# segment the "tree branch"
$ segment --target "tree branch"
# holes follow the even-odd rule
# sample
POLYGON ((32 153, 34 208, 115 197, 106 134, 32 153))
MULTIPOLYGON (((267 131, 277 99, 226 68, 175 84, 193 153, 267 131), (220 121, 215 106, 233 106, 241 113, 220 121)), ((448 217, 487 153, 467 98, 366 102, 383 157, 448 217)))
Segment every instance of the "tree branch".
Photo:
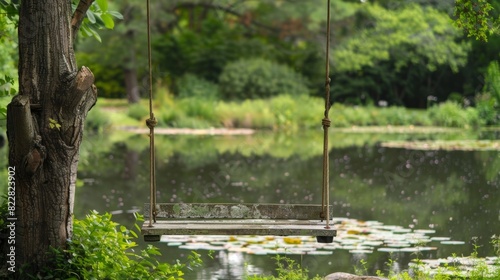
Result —
MULTIPOLYGON (((185 8, 189 9, 192 8, 201 7, 214 10, 219 10, 224 12, 228 14, 234 15, 240 18, 246 17, 245 16, 245 15, 238 12, 230 8, 233 6, 227 7, 225 7, 217 4, 209 3, 196 3, 188 2, 186 3, 180 3, 172 8, 172 12, 173 11, 180 8, 185 8)), ((250 23, 258 27, 263 28, 275 33, 279 33, 281 29, 267 25, 253 19, 250 23)))
POLYGON ((74 42, 76 35, 80 27, 82 22, 85 17, 86 13, 94 1, 95 0, 80 0, 76 9, 72 17, 71 23, 72 29, 72 38, 74 42))

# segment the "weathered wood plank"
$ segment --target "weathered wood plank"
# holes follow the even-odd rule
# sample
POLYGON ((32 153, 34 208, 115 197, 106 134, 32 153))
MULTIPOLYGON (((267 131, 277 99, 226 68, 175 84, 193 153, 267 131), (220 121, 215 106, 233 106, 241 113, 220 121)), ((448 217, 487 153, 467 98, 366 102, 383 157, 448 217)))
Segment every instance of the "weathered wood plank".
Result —
POLYGON ((149 227, 149 223, 146 221, 142 227, 142 234, 150 236, 153 235, 259 235, 298 236, 328 236, 332 237, 336 236, 336 230, 330 229, 325 229, 325 222, 316 221, 304 222, 290 221, 286 223, 282 221, 264 220, 249 220, 245 223, 241 222, 236 222, 229 220, 192 220, 183 222, 175 221, 168 221, 162 220, 149 227))
MULTIPOLYGON (((157 215, 157 219, 285 219, 308 220, 319 220, 322 209, 321 205, 313 204, 254 204, 244 203, 240 204, 222 203, 161 203, 157 205, 157 215)), ((149 202, 144 205, 144 214, 147 219, 149 216, 149 202)), ((333 216, 332 208, 330 208, 330 217, 333 216)))

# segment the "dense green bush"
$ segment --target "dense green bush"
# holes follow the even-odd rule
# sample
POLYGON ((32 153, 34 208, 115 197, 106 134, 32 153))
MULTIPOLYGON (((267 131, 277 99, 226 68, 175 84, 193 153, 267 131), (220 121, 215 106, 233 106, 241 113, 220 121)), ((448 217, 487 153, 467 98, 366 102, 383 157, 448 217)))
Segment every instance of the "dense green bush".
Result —
POLYGON ((140 102, 139 103, 131 104, 128 106, 128 110, 127 115, 132 118, 138 120, 144 120, 147 118, 149 118, 149 108, 144 104, 140 102))
POLYGON ((486 124, 491 125, 498 124, 500 120, 500 67, 498 61, 494 61, 489 64, 486 72, 485 79, 485 84, 483 89, 484 93, 476 96, 476 107, 479 112, 481 119, 484 119, 486 124))
POLYGON ((182 270, 191 265, 199 265, 201 261, 198 254, 194 253, 190 258, 190 263, 186 264, 177 263, 172 265, 167 263, 160 263, 155 257, 161 254, 157 248, 151 245, 137 253, 132 249, 138 246, 132 239, 137 238, 136 233, 111 221, 111 214, 100 215, 93 210, 84 220, 74 220, 73 239, 69 241, 69 248, 64 251, 54 250, 53 267, 48 267, 31 278, 38 279, 182 279, 182 270))
POLYGON ((469 107, 464 109, 460 104, 453 102, 446 102, 433 107, 428 110, 429 117, 432 121, 434 125, 438 126, 453 127, 461 127, 465 128, 474 127, 480 126, 482 123, 478 111, 474 108, 469 107))
POLYGON ((222 126, 228 128, 244 128, 267 129, 272 129, 274 126, 274 116, 266 101, 261 99, 254 100, 246 100, 240 103, 236 102, 218 102, 216 109, 217 118, 222 126))
POLYGON ((497 124, 500 120, 500 106, 498 106, 496 100, 492 97, 490 93, 484 93, 476 96, 475 100, 476 104, 475 108, 477 109, 479 116, 484 122, 485 124, 489 125, 493 125, 497 124))
POLYGON ((260 58, 243 59, 227 64, 224 69, 219 78, 219 84, 222 97, 228 99, 240 99, 265 98, 275 96, 281 94, 286 94, 295 95, 306 94, 310 91, 307 87, 307 80, 301 75, 296 72, 290 67, 260 58))
POLYGON ((383 108, 371 106, 363 107, 353 106, 346 106, 342 104, 336 103, 332 106, 330 113, 331 119, 334 127, 365 126, 408 125, 423 125, 421 126, 432 125, 431 121, 425 111, 407 109, 403 107, 391 107, 383 108))
POLYGON ((101 132, 111 125, 111 122, 108 117, 103 111, 101 108, 101 106, 97 104, 97 105, 92 108, 89 112, 85 121, 85 125, 86 129, 97 133, 101 132))
POLYGON ((219 95, 219 90, 218 85, 214 83, 202 78, 197 77, 193 74, 187 74, 182 77, 178 83, 178 96, 181 98, 187 98, 194 97, 199 98, 205 100, 213 100, 218 99, 219 95))

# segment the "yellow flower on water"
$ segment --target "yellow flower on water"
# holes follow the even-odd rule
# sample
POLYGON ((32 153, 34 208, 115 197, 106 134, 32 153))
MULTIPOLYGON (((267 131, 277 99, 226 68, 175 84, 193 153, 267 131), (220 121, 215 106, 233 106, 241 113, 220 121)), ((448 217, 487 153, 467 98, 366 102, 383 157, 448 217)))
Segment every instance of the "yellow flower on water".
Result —
POLYGON ((302 240, 300 238, 286 237, 283 239, 286 244, 301 244, 302 242, 302 240))
POLYGON ((230 236, 228 241, 230 242, 234 242, 237 241, 237 238, 233 236, 230 236))

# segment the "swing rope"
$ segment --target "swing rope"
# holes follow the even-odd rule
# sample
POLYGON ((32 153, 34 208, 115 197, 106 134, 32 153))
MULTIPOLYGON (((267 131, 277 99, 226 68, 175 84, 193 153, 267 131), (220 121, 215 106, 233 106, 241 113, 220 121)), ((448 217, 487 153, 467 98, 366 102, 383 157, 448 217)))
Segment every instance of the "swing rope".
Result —
MULTIPOLYGON (((322 197, 322 212, 320 213, 320 217, 326 220, 326 229, 330 229, 330 217, 329 186, 329 175, 328 138, 328 129, 330 126, 331 122, 329 118, 330 102, 330 84, 331 80, 329 76, 330 74, 329 64, 330 38, 330 4, 331 0, 327 0, 327 23, 326 46, 325 97, 325 106, 324 117, 322 120, 324 135, 323 158, 323 174, 322 197)), ((153 222, 156 223, 157 210, 156 209, 156 185, 155 162, 155 152, 154 129, 157 124, 157 121, 154 115, 153 110, 152 72, 151 29, 150 0, 146 0, 147 10, 147 30, 148 64, 149 88, 148 86, 149 98, 149 119, 146 120, 146 124, 149 128, 150 146, 150 198, 149 221, 149 227, 153 227, 153 222)))
POLYGON ((325 106, 324 117, 322 121, 324 135, 323 158, 323 176, 322 199, 322 212, 320 215, 322 219, 326 219, 326 229, 330 229, 329 221, 330 219, 329 214, 330 216, 329 193, 329 173, 328 138, 328 129, 330 126, 331 122, 329 118, 330 102, 330 84, 331 80, 329 76, 330 74, 329 64, 330 38, 330 0, 328 0, 327 15, 327 23, 326 46, 326 57, 325 76, 326 74, 325 83, 325 106))
POLYGON ((157 124, 157 120, 154 116, 153 109, 152 73, 151 38, 150 0, 147 0, 147 34, 148 56, 148 67, 149 85, 148 89, 149 95, 149 109, 150 117, 146 120, 146 124, 150 130, 149 134, 150 140, 150 205, 149 226, 152 227, 154 222, 156 222, 156 186, 155 163, 155 146, 154 135, 155 137, 154 129, 157 124))

